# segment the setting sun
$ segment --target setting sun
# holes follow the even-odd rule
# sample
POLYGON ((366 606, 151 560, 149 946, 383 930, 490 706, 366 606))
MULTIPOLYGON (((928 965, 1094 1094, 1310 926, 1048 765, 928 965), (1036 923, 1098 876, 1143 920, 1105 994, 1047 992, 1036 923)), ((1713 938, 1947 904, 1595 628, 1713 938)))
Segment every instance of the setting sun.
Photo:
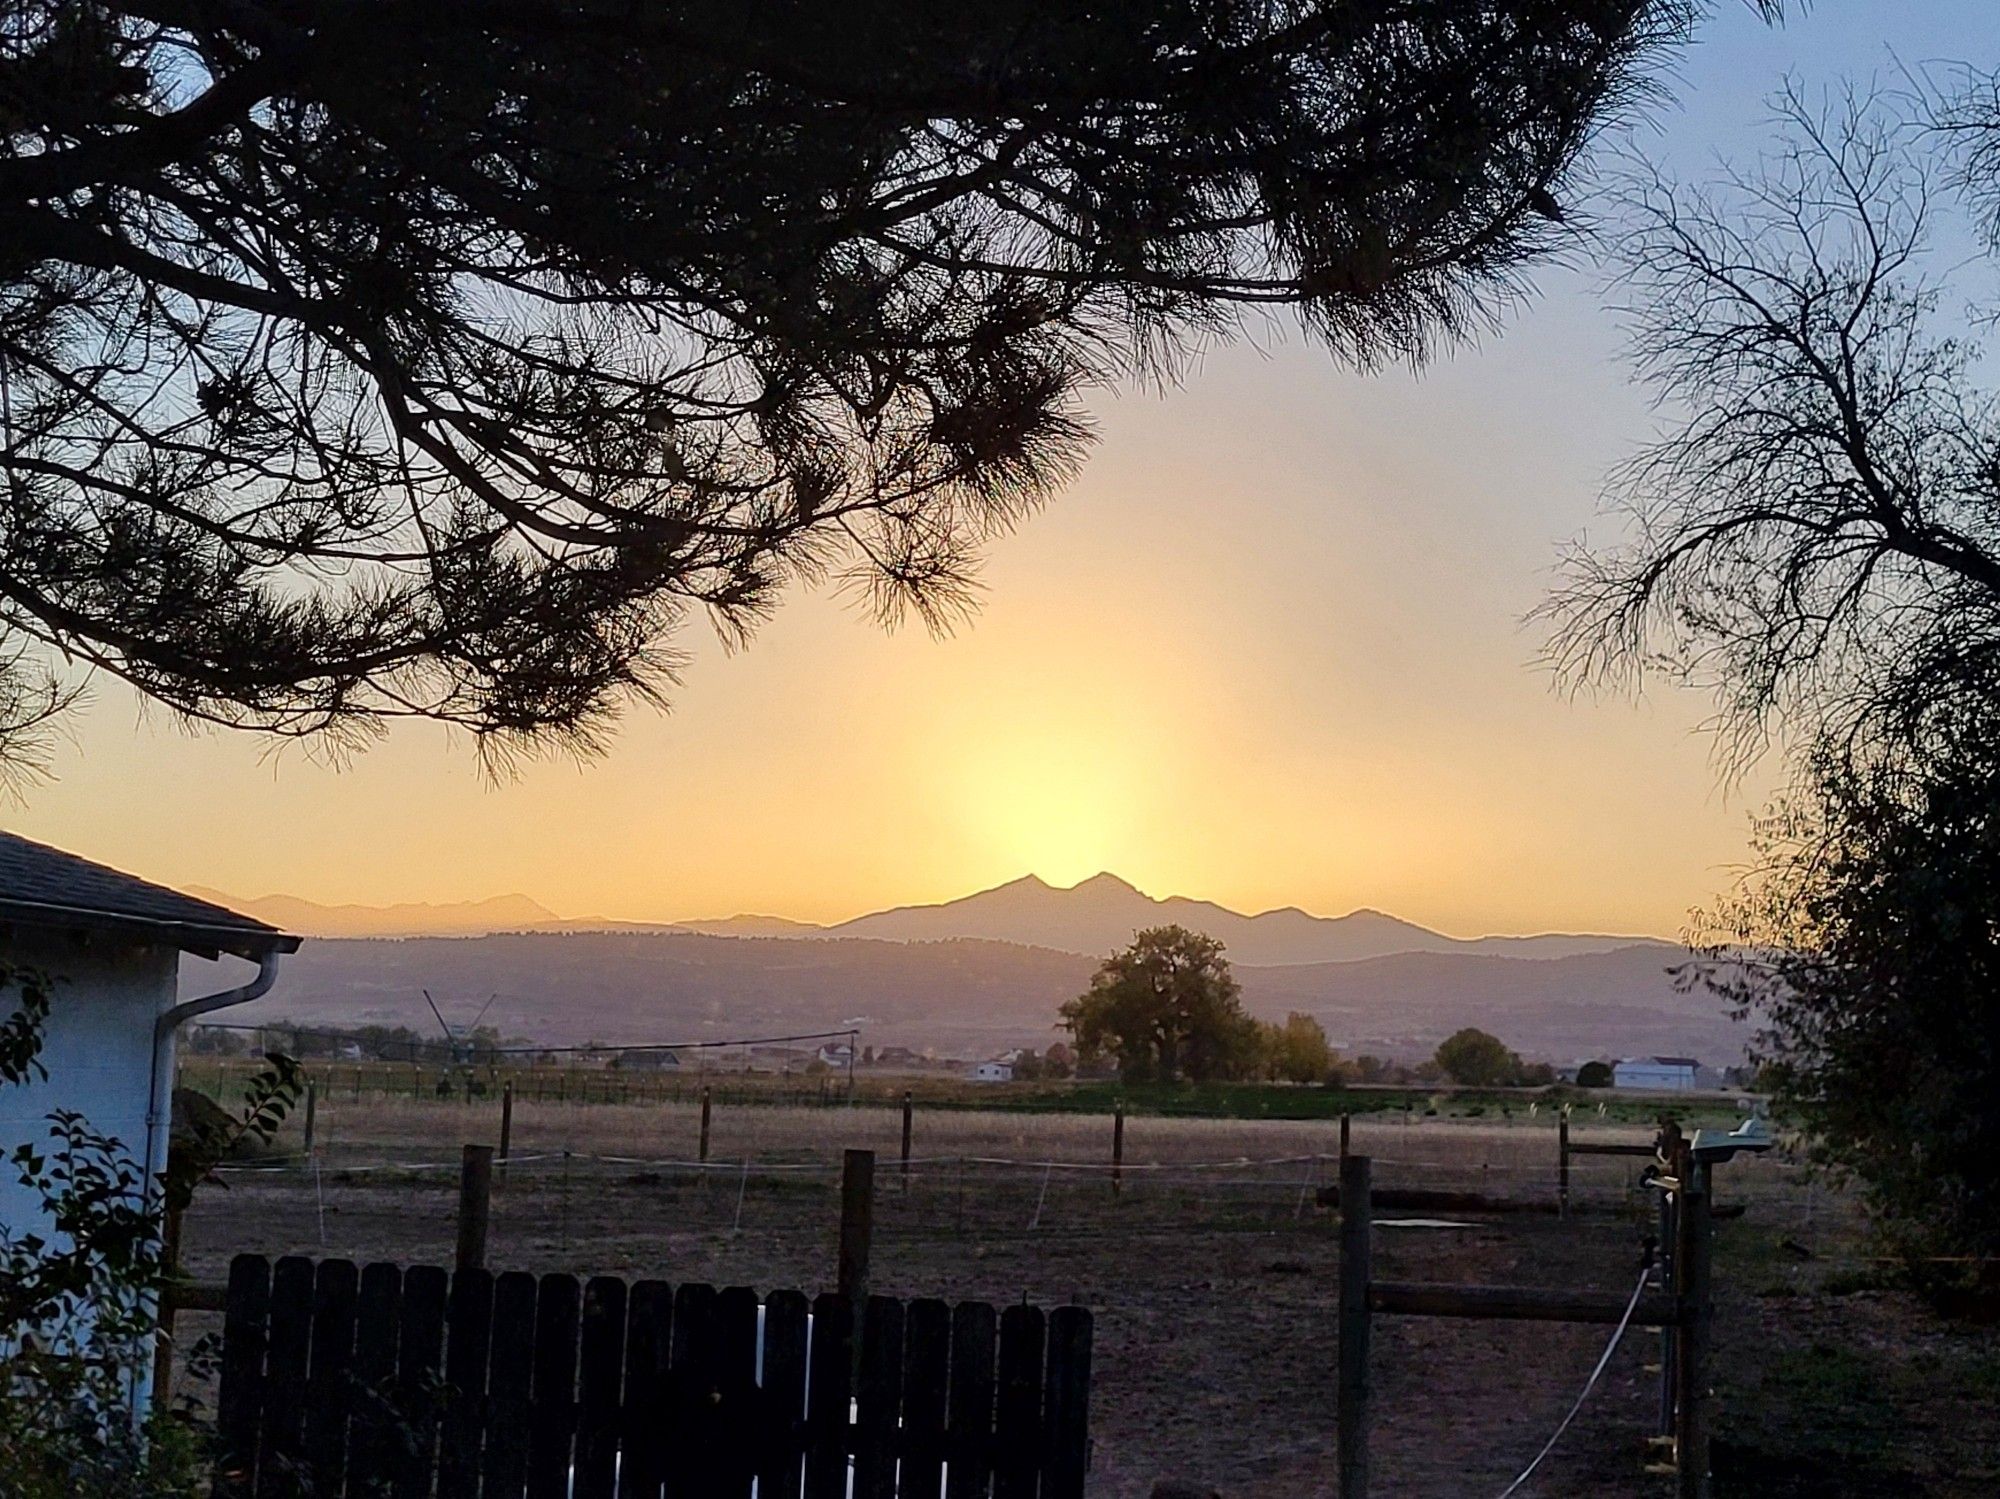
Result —
POLYGON ((1050 736, 1035 743, 996 748, 965 769, 967 793, 955 799, 952 807, 984 862, 1005 870, 1036 873, 1055 885, 1069 885, 1119 863, 1142 798, 1137 776, 1120 773, 1106 761, 1050 736))

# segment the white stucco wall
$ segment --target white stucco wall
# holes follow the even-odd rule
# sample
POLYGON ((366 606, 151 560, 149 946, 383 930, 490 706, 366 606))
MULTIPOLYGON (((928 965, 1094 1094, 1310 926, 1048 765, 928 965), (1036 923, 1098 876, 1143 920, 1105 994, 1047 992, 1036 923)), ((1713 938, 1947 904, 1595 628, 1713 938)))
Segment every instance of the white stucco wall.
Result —
MULTIPOLYGON (((43 1226, 39 1199, 20 1185, 17 1171, 3 1160, 23 1143, 48 1144, 50 1112, 67 1109, 82 1115, 97 1132, 117 1139, 148 1178, 164 1168, 172 1072, 172 1041, 156 1059, 153 1040, 156 1017, 174 1002, 179 956, 174 948, 136 944, 107 935, 19 929, 0 938, 0 963, 39 971, 51 980, 50 1007, 40 1059, 47 1076, 26 1084, 0 1086, 0 1225, 14 1235, 43 1226), (148 1100, 156 1102, 158 1128, 149 1131, 148 1100), (161 1068, 161 1089, 153 1100, 154 1066, 161 1068)), ((142 1358, 133 1367, 130 1393, 135 1411, 145 1408, 151 1360, 142 1358)), ((11 1014, 18 1001, 18 989, 0 990, 0 1010, 11 1014)))
MULTIPOLYGON (((0 1087, 0 1155, 10 1154, 20 1143, 48 1141, 47 1115, 60 1108, 80 1112, 96 1130, 119 1140, 137 1161, 148 1146, 147 1112, 154 1062, 153 1033, 156 1016, 174 1002, 179 953, 168 947, 141 946, 100 934, 84 936, 21 929, 0 940, 0 963, 39 970, 53 980, 50 1012, 40 1059, 48 1076, 30 1084, 0 1087)), ((19 1186, 15 1171, 0 1167, 0 1225, 16 1232, 39 1217, 37 1203, 19 1186)), ((165 1128, 155 1144, 153 1170, 164 1165, 165 1128)), ((17 991, 0 992, 0 1005, 11 1013, 18 999, 17 991)), ((163 1122, 170 1101, 163 1096, 157 1102, 163 1122)))

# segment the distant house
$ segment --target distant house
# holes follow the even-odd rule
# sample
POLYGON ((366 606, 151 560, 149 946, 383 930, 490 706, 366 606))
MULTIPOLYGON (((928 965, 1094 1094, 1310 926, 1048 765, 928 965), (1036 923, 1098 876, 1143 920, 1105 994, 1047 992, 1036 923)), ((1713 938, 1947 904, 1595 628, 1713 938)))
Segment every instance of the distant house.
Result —
MULTIPOLYGON (((47 1146, 50 1113, 69 1110, 123 1146, 149 1186, 166 1167, 177 1028, 192 1018, 261 997, 275 981, 279 956, 297 949, 300 939, 249 917, 12 834, 0 833, 0 967, 47 976, 50 1002, 39 1060, 46 1075, 0 1089, 0 1158, 24 1145, 47 1146), (218 961, 224 955, 255 964, 255 973, 236 973, 219 988, 196 977, 197 997, 177 998, 183 953, 218 961)), ((15 1238, 48 1229, 38 1196, 17 1184, 11 1171, 0 1172, 0 1229, 15 1238)), ((150 1357, 132 1370, 129 1387, 135 1410, 142 1408, 150 1383, 150 1357)), ((16 1011, 18 994, 0 994, 0 1019, 16 1011)))
POLYGON ((678 1054, 671 1049, 657 1048, 633 1048, 622 1052, 611 1061, 610 1066, 622 1071, 657 1071, 677 1069, 682 1065, 678 1054))
POLYGON ((1012 1081, 1014 1074, 1014 1067, 1011 1062, 999 1060, 990 1060, 977 1063, 968 1074, 968 1080, 981 1083, 1004 1083, 1012 1081))
POLYGON ((1613 1067, 1613 1087, 1659 1091, 1693 1091, 1697 1086, 1698 1062, 1693 1058, 1652 1056, 1619 1060, 1613 1067))
POLYGON ((853 1047, 847 1044, 827 1044, 818 1048, 816 1055, 817 1060, 831 1067, 840 1068, 848 1067, 853 1062, 855 1054, 853 1047))

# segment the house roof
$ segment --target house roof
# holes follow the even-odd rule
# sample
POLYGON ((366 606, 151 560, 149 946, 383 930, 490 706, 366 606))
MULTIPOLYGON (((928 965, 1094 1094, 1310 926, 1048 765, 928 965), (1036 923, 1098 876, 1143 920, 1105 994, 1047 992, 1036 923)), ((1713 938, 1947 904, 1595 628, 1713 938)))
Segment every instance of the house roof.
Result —
POLYGON ((246 955, 297 950, 300 939, 245 915, 11 833, 0 832, 0 922, 121 932, 140 940, 169 942, 185 950, 206 953, 224 951, 246 955))
POLYGON ((1700 1064, 1696 1059, 1684 1057, 1654 1056, 1628 1059, 1620 1064, 1626 1066, 1641 1065, 1653 1065, 1676 1068, 1698 1069, 1700 1064))

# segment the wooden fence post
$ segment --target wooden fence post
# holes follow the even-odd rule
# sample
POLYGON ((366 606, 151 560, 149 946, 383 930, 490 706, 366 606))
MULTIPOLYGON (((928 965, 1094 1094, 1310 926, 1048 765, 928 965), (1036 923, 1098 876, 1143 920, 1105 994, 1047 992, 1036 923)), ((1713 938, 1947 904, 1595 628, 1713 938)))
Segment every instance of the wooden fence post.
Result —
POLYGON ((1337 1421, 1338 1499, 1366 1499, 1368 1485, 1370 1302, 1372 1215, 1369 1156, 1346 1156, 1341 1163, 1337 1421))
POLYGON ((1569 1213, 1570 1197, 1570 1162, 1569 1123, 1567 1113, 1559 1115, 1558 1141, 1559 1151, 1558 1202, 1559 1216, 1566 1219, 1569 1213))
POLYGON ((1351 1119, 1349 1112, 1343 1111, 1340 1117, 1339 1126, 1339 1156, 1343 1166, 1349 1155, 1351 1119))
POLYGON ((490 1208, 490 1194, 494 1151, 491 1146, 467 1144, 463 1148, 457 1224, 456 1267, 460 1273, 485 1268, 490 1208))
POLYGON ((306 1087, 304 1122, 304 1155, 309 1161, 315 1156, 316 1140, 316 1116, 317 1086, 316 1081, 308 1080, 306 1087))
POLYGON ((913 1119, 913 1097, 910 1091, 906 1090, 903 1100, 902 1114, 901 1153, 900 1165, 902 1178, 906 1190, 909 1175, 912 1149, 913 1119))
POLYGON ((862 1306, 868 1293, 874 1198, 875 1152, 861 1149, 847 1149, 844 1154, 841 1190, 841 1211, 837 1269, 837 1291, 855 1307, 862 1306))
POLYGON ((1124 1139, 1125 1117, 1124 1105, 1121 1101, 1115 1106, 1112 1157, 1112 1185, 1114 1196, 1122 1195, 1122 1166, 1124 1150, 1124 1139))
POLYGON ((507 1162, 510 1154, 514 1097, 514 1083, 510 1079, 502 1086, 501 1115, 498 1156, 500 1170, 504 1180, 507 1162))
POLYGON ((705 1086, 702 1092, 700 1120, 699 1147, 699 1161, 705 1165, 709 1158, 711 1130, 712 1096, 710 1088, 705 1086))
POLYGON ((1679 1499, 1710 1499, 1709 1368, 1712 1307, 1711 1281, 1713 1241, 1708 1186, 1690 1169, 1679 1190, 1679 1278, 1690 1315, 1680 1331, 1676 1373, 1677 1397, 1675 1444, 1679 1499))

